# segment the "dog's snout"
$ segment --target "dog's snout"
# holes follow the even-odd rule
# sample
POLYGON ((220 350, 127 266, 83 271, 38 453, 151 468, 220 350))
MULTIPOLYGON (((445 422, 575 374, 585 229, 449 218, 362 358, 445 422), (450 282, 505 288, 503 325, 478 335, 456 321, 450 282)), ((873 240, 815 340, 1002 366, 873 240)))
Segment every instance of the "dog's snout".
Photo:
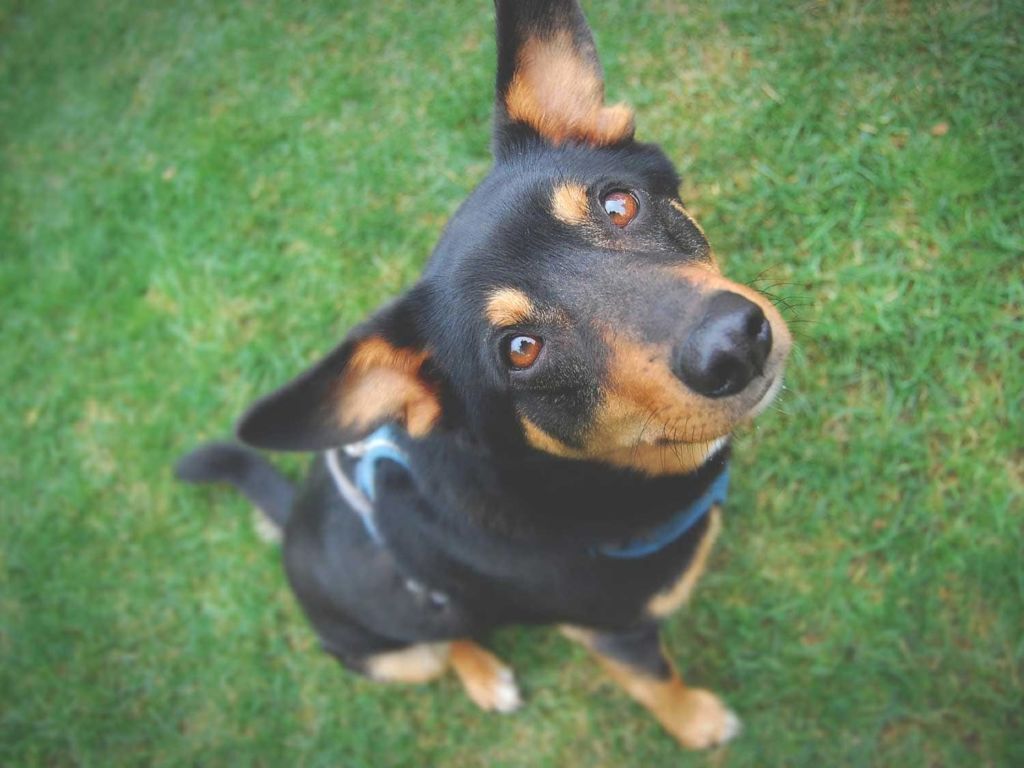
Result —
POLYGON ((761 375, 772 346, 772 333, 770 324, 760 307, 737 293, 723 291, 716 294, 709 300, 702 318, 683 342, 676 357, 676 373, 687 386, 699 394, 713 398, 723 397, 741 392, 755 377, 761 375))

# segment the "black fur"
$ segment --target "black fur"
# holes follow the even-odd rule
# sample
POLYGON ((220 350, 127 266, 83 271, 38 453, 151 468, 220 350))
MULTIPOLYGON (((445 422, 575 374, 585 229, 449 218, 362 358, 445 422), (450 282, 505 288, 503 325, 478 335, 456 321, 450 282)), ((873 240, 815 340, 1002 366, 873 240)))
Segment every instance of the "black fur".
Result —
MULTIPOLYGON (((417 438, 398 430, 409 467, 381 461, 376 479, 375 519, 385 545, 379 546, 339 493, 321 455, 314 456, 308 479, 286 516, 284 482, 249 452, 217 445, 188 455, 178 473, 189 481, 230 480, 285 527, 284 560, 291 585, 327 650, 358 672, 374 653, 430 641, 479 636, 509 623, 574 624, 598 632, 595 649, 658 679, 668 674, 647 602, 683 575, 709 525, 706 518, 668 546, 640 559, 617 559, 594 553, 604 546, 625 542, 669 520, 703 493, 725 468, 730 448, 722 441, 698 467, 657 475, 602 458, 590 442, 608 400, 619 336, 650 354, 649 365, 672 366, 715 295, 687 273, 712 274, 711 251, 701 230, 681 211, 676 170, 658 147, 626 137, 606 145, 551 140, 535 126, 512 121, 502 103, 519 63, 516 52, 529 37, 567 28, 580 55, 600 72, 590 33, 574 0, 511 2, 498 2, 498 62, 494 168, 451 219, 417 285, 366 321, 304 375, 256 403, 239 423, 238 435, 252 446, 277 450, 322 451, 361 438, 376 426, 338 412, 343 394, 363 372, 352 361, 371 340, 395 349, 395 369, 360 390, 360 398, 400 398, 391 412, 398 426, 406 424, 415 395, 436 400, 439 414, 417 438), (491 325, 487 305, 496 290, 511 287, 526 295, 539 314, 510 328, 491 325), (501 351, 509 333, 534 335, 544 341, 542 354, 529 370, 511 370, 501 351), (585 189, 587 209, 581 226, 552 213, 553 193, 567 183, 585 189), (638 202, 638 215, 625 229, 614 225, 601 206, 605 193, 627 189, 638 202), (528 423, 565 447, 562 456, 530 440, 528 423)), ((783 351, 745 391, 706 407, 732 410, 738 422, 781 373, 783 351)), ((692 408, 685 421, 666 425, 666 455, 695 439, 707 414, 692 408)), ((618 375, 646 376, 643 371, 619 370, 618 375)))
POLYGON ((597 653, 620 663, 650 678, 663 681, 672 678, 672 667, 665 655, 661 645, 658 626, 652 623, 640 625, 625 631, 617 632, 595 633, 589 640, 590 647, 597 653))
POLYGON ((189 483, 228 482, 239 490, 278 527, 283 528, 289 518, 295 497, 295 490, 291 483, 272 465, 258 453, 246 447, 231 443, 209 443, 198 448, 181 458, 175 468, 176 478, 189 483))

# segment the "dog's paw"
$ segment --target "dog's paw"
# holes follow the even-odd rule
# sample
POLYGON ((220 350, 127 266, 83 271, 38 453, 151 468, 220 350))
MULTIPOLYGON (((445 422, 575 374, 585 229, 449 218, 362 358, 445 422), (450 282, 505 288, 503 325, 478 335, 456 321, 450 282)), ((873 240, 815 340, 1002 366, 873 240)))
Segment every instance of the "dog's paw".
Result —
POLYGON ((739 734, 741 730, 741 721, 717 696, 709 691, 700 689, 689 689, 682 705, 677 712, 671 727, 673 734, 683 746, 692 749, 704 749, 724 744, 739 734))
POLYGON ((512 670, 500 664, 492 677, 488 680, 477 681, 477 685, 466 685, 467 693, 477 706, 486 711, 494 711, 500 713, 510 713, 519 709, 522 704, 521 695, 512 670))
POLYGON ((454 643, 452 651, 452 664, 467 694, 473 702, 483 710, 509 714, 521 707, 522 701, 513 671, 488 651, 473 643, 454 643))

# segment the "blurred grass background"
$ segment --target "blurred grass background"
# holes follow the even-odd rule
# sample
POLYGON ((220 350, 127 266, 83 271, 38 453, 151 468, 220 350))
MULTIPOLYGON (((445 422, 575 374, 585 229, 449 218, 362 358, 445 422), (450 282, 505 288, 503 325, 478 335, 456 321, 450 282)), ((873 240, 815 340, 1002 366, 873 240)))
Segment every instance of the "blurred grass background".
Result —
POLYGON ((223 435, 248 401, 292 375, 373 307, 414 280, 446 218, 486 171, 494 50, 488 1, 345 3, 11 0, 0 2, 0 458, 0 763, 5 765, 614 766, 1024 766, 1024 533, 1022 529, 1022 401, 1024 18, 1021 2, 586 2, 605 65, 610 97, 636 106, 640 139, 660 141, 686 176, 683 192, 732 274, 788 299, 799 344, 780 406, 741 436, 726 534, 692 606, 669 624, 668 643, 689 681, 718 690, 743 715, 747 730, 732 747, 709 755, 685 755, 584 657, 551 631, 506 630, 494 643, 519 672, 529 706, 507 719, 476 712, 451 679, 427 688, 381 688, 343 674, 317 647, 285 587, 274 549, 256 540, 245 503, 229 491, 180 488, 168 473, 174 457, 203 438, 223 435))

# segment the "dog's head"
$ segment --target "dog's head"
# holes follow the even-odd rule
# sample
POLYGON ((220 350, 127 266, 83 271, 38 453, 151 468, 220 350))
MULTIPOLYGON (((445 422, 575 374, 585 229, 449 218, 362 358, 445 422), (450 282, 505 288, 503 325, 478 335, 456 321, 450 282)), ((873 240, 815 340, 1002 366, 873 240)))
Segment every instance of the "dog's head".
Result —
POLYGON ((459 431, 497 451, 537 451, 658 474, 687 472, 700 465, 741 421, 760 412, 778 392, 791 339, 786 325, 774 306, 757 292, 723 278, 705 235, 678 198, 679 178, 659 147, 634 141, 631 109, 604 103, 602 74, 589 28, 575 0, 497 0, 498 65, 493 143, 495 167, 452 218, 418 284, 352 331, 342 344, 293 382, 255 404, 239 425, 240 438, 260 448, 315 451, 357 439, 383 422, 399 422, 415 438, 436 431, 459 431))

